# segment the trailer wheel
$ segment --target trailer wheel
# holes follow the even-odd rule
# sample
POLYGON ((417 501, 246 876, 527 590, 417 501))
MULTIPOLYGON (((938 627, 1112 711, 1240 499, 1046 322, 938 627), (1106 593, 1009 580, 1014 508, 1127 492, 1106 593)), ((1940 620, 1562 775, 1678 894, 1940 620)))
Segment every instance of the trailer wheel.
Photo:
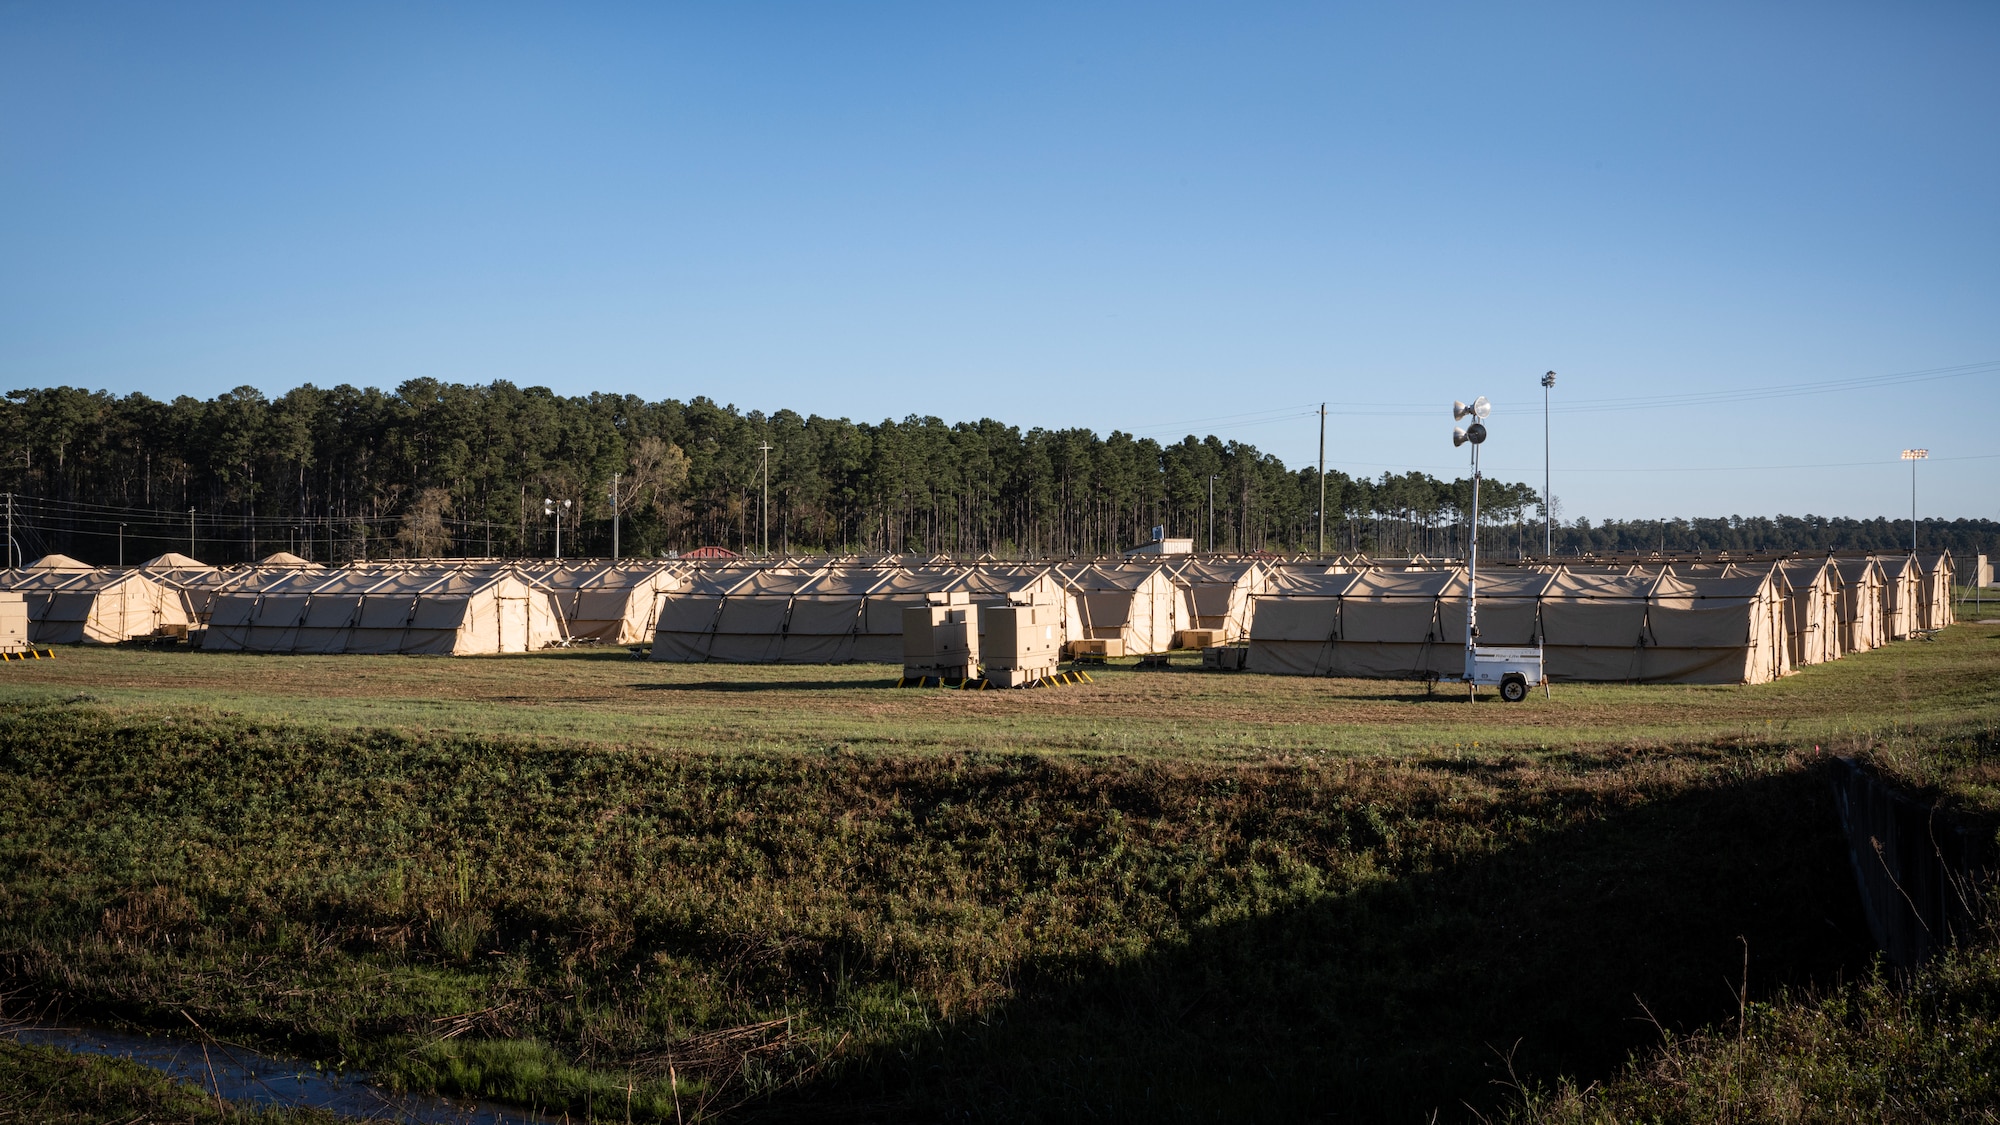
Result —
POLYGON ((1517 703, 1523 701, 1528 694, 1529 688, 1524 676, 1517 674, 1510 674, 1503 677, 1499 686, 1499 690, 1502 700, 1511 703, 1517 703))

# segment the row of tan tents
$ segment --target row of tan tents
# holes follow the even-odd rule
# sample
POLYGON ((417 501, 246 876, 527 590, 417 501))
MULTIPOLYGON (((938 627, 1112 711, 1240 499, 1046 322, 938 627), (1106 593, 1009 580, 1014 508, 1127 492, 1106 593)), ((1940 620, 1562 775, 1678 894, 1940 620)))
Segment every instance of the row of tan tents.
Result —
MULTIPOLYGON (((1189 645, 1248 643, 1248 668, 1276 674, 1419 678, 1457 670, 1462 660, 1465 569, 1447 560, 1188 558, 1033 564, 912 557, 526 562, 515 560, 409 560, 324 568, 284 554, 247 566, 212 568, 184 556, 166 554, 134 569, 92 568, 57 555, 0 575, 0 588, 24 595, 36 644, 115 643, 138 637, 186 635, 206 651, 470 654, 525 652, 573 642, 646 646, 655 661, 759 663, 897 662, 901 656, 902 611, 939 595, 963 594, 974 604, 1036 603, 1057 606, 1067 647, 1145 656, 1189 645)), ((1950 555, 1489 566, 1479 581, 1482 644, 1545 646, 1551 679, 1753 683, 1949 624, 1953 573, 1950 555)))

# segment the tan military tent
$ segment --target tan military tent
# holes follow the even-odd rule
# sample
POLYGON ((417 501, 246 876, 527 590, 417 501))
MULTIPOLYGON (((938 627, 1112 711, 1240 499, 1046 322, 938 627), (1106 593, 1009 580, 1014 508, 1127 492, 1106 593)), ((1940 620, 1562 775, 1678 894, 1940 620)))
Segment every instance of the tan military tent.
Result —
POLYGON ((1179 630, 1193 627, 1194 614, 1185 590, 1174 582, 1172 574, 1163 564, 1135 563, 1085 565, 1056 573, 1079 604, 1083 619, 1081 639, 1122 641, 1125 656, 1168 652, 1175 646, 1179 630))
POLYGON ((1924 581, 1920 561, 1913 555, 1885 555, 1878 558, 1884 577, 1884 605, 1883 632, 1887 641, 1908 639, 1915 631, 1923 628, 1924 613, 1920 603, 1924 581))
POLYGON ((571 563, 522 564, 518 574, 531 585, 547 590, 554 596, 570 639, 627 645, 651 642, 656 631, 658 603, 664 594, 686 588, 685 566, 666 562, 593 560, 571 563))
POLYGON ((1014 599, 1065 605, 1066 594, 1045 570, 997 571, 925 562, 912 566, 826 565, 810 568, 711 568, 690 573, 685 587, 661 596, 652 659, 675 662, 791 663, 898 662, 902 659, 903 610, 925 604, 931 594, 965 592, 975 605, 1004 604, 1014 599))
POLYGON ((1789 661, 1794 668, 1833 661, 1840 657, 1839 630, 1841 589, 1838 569, 1826 558, 1781 561, 1776 568, 1785 585, 1787 638, 1789 661))
POLYGON ((1268 571, 1259 561, 1248 559, 1191 560, 1174 571, 1174 579, 1186 589, 1194 617, 1192 628, 1217 631, 1224 642, 1234 642, 1248 637, 1256 596, 1266 590, 1270 580, 1268 571))
POLYGON ((255 591, 272 582, 292 578, 299 573, 298 568, 249 565, 218 567, 204 565, 156 567, 150 562, 139 569, 150 578, 176 592, 182 599, 185 611, 197 628, 205 625, 209 619, 215 595, 223 591, 255 591))
POLYGON ((1884 623, 1886 612, 1886 579, 1880 563, 1873 557, 1846 557, 1832 560, 1841 580, 1839 633, 1842 655, 1868 651, 1885 643, 1887 639, 1884 623))
MULTIPOLYGON (((676 662, 815 663, 862 659, 853 635, 866 625, 866 591, 854 592, 849 582, 835 584, 843 598, 826 589, 800 616, 798 641, 792 641, 794 600, 824 577, 822 570, 793 567, 705 567, 690 574, 685 588, 662 596, 651 659, 676 662)), ((883 661, 900 660, 901 606, 895 611, 895 652, 874 655, 883 661)), ((883 628, 889 628, 885 606, 883 628)))
POLYGON ((36 644, 114 643, 186 629, 190 622, 180 595, 137 571, 49 569, 16 570, 0 573, 0 588, 23 594, 27 606, 30 640, 36 644))
POLYGON ((216 591, 203 644, 204 650, 306 653, 473 655, 534 651, 563 641, 559 619, 548 593, 530 586, 510 571, 483 572, 461 569, 381 571, 296 571, 251 588, 216 591))
MULTIPOLYGON (((1482 573, 1479 584, 1480 643, 1496 646, 1529 646, 1543 640, 1550 679, 1757 684, 1788 671, 1782 589, 1772 573, 1681 577, 1666 569, 1650 574, 1606 574, 1523 568, 1482 573)), ((1260 597, 1252 626, 1249 668, 1254 671, 1381 678, 1425 678, 1464 670, 1466 572, 1454 568, 1282 576, 1260 597)))
POLYGON ((1783 592, 1775 574, 1768 573, 1686 577, 1671 573, 1662 574, 1648 602, 1643 674, 1633 678, 1656 682, 1735 684, 1769 682, 1791 671, 1785 635, 1783 592))
MULTIPOLYGON (((1313 573, 1296 567, 1274 575, 1266 591, 1257 596, 1251 623, 1249 670, 1282 674, 1322 675, 1370 678, 1428 678, 1439 670, 1440 657, 1433 651, 1443 643, 1443 627, 1439 619, 1438 595, 1453 583, 1456 571, 1364 571, 1352 573, 1313 573)), ((1453 653, 1462 669, 1462 649, 1453 653)))
POLYGON ((26 569, 32 570, 77 572, 94 570, 91 566, 69 556, 57 553, 51 553, 28 563, 26 569))
POLYGON ((1285 567, 1273 569, 1264 590, 1256 595, 1250 626, 1247 666, 1251 671, 1285 675, 1331 675, 1352 673, 1336 672, 1335 648, 1339 642, 1341 595, 1358 577, 1351 573, 1332 573, 1326 568, 1285 567))
POLYGON ((1920 589, 1918 629, 1941 629, 1956 622, 1954 600, 1955 566, 1952 556, 1946 552, 1941 554, 1921 556, 1922 578, 1920 589))

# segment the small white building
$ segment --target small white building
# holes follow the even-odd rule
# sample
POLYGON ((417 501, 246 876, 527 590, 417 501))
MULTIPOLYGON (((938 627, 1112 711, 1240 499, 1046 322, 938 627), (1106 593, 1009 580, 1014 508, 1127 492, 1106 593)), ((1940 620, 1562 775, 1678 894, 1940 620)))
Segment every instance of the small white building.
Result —
POLYGON ((1188 555, 1193 553, 1194 540, 1190 538, 1170 538, 1166 536, 1164 527, 1154 526, 1149 542, 1128 549, 1121 553, 1126 556, 1177 555, 1188 555))

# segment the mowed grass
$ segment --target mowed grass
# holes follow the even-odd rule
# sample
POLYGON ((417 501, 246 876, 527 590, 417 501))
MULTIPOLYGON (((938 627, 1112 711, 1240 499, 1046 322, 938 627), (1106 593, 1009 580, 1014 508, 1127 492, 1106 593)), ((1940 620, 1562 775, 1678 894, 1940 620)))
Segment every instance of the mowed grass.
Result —
POLYGON ((1184 656, 1172 671, 1139 671, 1129 663, 1092 670, 1093 684, 1012 693, 890 688, 900 670, 882 665, 791 666, 654 664, 621 649, 588 649, 509 657, 276 656, 112 648, 64 648, 53 661, 0 664, 0 702, 49 702, 84 696, 118 714, 145 714, 185 707, 325 728, 519 735, 618 746, 760 751, 825 749, 1146 754, 1214 760, 1284 753, 1381 753, 1473 746, 1512 751, 1747 738, 1830 742, 1891 732, 1920 723, 1975 722, 2000 708, 2000 626, 1965 625, 1926 641, 1902 642, 1755 686, 1565 684, 1513 706, 1488 692, 1468 706, 1462 690, 1409 683, 1201 672, 1184 656))
POLYGON ((2000 627, 1965 626, 1757 687, 1571 685, 1518 706, 1427 698, 1411 685, 1108 668, 1089 686, 1016 693, 892 690, 890 668, 663 666, 600 651, 489 659, 251 657, 127 650, 64 650, 54 662, 0 665, 0 990, 12 1003, 164 1031, 189 1026, 444 1092, 489 1094, 606 1121, 779 1120, 1459 1120, 1506 1111, 1510 1073, 1532 1084, 1605 1080, 1667 1028, 1690 1035, 1734 1017, 1746 943, 1752 1000, 1861 974, 1869 951, 1821 751, 1860 752, 1909 765, 1948 760, 1947 787, 1991 769, 2000 717, 2000 627))

